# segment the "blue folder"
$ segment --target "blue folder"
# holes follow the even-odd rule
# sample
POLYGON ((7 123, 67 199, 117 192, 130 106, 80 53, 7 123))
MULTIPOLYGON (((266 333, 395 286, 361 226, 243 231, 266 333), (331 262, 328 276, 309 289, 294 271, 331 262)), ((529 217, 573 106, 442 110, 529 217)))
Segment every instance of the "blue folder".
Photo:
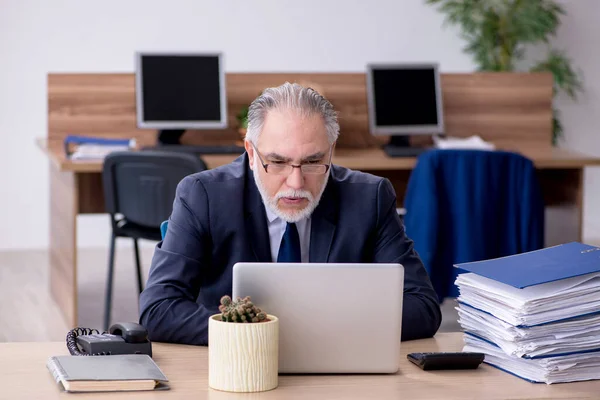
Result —
POLYGON ((531 286, 597 272, 600 272, 600 248, 576 242, 569 243, 515 255, 488 260, 458 264, 454 266, 467 272, 471 272, 520 289, 531 286))
POLYGON ((88 144, 104 146, 128 146, 129 148, 133 148, 137 145, 135 139, 106 138, 100 137, 95 137, 76 135, 69 135, 65 137, 63 143, 66 157, 68 158, 71 157, 72 153, 71 145, 79 145, 88 144))

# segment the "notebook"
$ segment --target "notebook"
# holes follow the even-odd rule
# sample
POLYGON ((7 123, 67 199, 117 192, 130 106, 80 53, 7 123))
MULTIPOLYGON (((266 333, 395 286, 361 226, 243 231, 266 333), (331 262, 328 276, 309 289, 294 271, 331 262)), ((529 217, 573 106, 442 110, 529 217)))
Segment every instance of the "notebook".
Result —
POLYGON ((95 356, 53 356, 49 358, 46 365, 58 384, 67 392, 91 392, 160 390, 168 389, 167 378, 150 356, 143 354, 127 354, 125 355, 95 356))

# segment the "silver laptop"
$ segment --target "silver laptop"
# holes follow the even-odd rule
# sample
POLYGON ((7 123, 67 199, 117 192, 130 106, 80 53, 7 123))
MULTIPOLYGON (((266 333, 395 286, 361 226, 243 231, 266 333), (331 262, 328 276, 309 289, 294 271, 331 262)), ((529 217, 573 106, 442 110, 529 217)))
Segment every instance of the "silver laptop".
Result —
POLYGON ((279 317, 279 373, 395 373, 399 367, 404 277, 404 268, 399 264, 272 263, 236 263, 233 268, 233 298, 251 296, 253 302, 264 311, 279 317))

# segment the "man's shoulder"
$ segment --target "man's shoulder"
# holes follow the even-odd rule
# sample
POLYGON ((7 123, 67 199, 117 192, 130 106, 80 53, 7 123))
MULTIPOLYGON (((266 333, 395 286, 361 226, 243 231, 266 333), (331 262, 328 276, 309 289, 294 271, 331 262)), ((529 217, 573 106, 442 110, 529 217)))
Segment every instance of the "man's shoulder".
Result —
POLYGON ((185 178, 189 183, 196 182, 202 183, 204 185, 210 185, 214 183, 220 183, 242 181, 245 179, 245 164, 247 160, 244 154, 228 164, 224 165, 192 174, 185 178))
POLYGON ((354 170, 336 165, 332 167, 332 179, 330 180, 335 188, 341 199, 349 199, 347 198, 359 199, 365 203, 384 201, 395 197, 396 193, 390 181, 383 177, 360 171, 354 170))
POLYGON ((245 163, 247 163, 246 157, 242 155, 231 163, 211 169, 191 174, 182 179, 178 186, 180 194, 188 194, 197 193, 198 190, 205 192, 209 198, 216 196, 219 197, 228 193, 240 190, 243 186, 246 178, 245 163))
POLYGON ((368 173, 351 169, 337 165, 332 165, 332 177, 335 182, 342 186, 363 185, 378 187, 385 179, 385 178, 368 173))

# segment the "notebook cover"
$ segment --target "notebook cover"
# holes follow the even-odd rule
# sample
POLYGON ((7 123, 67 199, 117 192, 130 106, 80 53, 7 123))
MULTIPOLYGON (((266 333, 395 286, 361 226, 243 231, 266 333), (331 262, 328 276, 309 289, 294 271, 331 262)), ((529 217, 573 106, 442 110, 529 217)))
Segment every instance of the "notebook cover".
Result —
POLYGON ((576 242, 569 243, 529 252, 505 257, 475 262, 456 264, 455 267, 510 285, 517 288, 521 288, 587 274, 600 271, 600 248, 576 242))
POLYGON ((93 381, 97 380, 104 381, 131 380, 154 380, 162 384, 157 385, 156 389, 168 389, 167 383, 168 379, 156 364, 150 356, 143 354, 126 354, 124 355, 94 356, 53 356, 48 359, 47 364, 47 368, 52 374, 55 380, 60 384, 61 379, 68 381, 93 381))

